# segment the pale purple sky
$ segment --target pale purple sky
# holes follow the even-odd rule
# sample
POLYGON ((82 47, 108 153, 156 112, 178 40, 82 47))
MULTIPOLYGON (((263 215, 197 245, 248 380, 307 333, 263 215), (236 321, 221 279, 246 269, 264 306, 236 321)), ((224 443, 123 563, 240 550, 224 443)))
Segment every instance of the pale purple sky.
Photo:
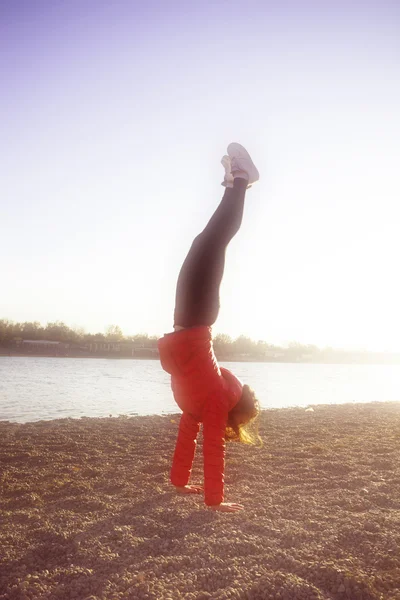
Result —
POLYGON ((1 136, 0 141, 0 265, 1 269, 0 318, 46 322, 58 319, 96 332, 115 322, 127 333, 142 331, 157 335, 171 330, 176 277, 192 238, 203 228, 222 195, 220 158, 231 140, 246 144, 259 168, 262 180, 249 191, 243 226, 229 248, 221 298, 221 313, 214 330, 282 344, 292 340, 321 345, 400 350, 398 271, 399 242, 400 74, 400 5, 396 2, 180 2, 26 1, 11 0, 0 3, 1 136))

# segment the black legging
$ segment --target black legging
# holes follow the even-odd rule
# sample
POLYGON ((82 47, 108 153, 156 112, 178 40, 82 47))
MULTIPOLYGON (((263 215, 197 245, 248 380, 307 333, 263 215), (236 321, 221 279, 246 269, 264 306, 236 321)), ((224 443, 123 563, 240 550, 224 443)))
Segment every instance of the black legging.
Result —
POLYGON ((203 325, 210 326, 216 321, 220 308, 219 290, 224 270, 226 248, 239 229, 242 221, 245 195, 248 183, 245 179, 235 178, 233 188, 227 188, 219 205, 205 228, 194 240, 180 271, 177 284, 174 318, 174 326, 189 327, 203 325))

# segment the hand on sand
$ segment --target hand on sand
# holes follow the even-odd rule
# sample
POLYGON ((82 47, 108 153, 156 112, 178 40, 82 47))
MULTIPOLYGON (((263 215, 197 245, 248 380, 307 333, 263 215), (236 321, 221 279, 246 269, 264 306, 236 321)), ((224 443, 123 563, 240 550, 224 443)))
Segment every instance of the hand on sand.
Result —
POLYGON ((244 509, 244 506, 240 504, 234 503, 222 503, 218 505, 209 506, 210 509, 215 511, 228 512, 236 512, 240 511, 244 509))
POLYGON ((193 485, 187 485, 185 486, 175 486, 177 493, 182 494, 199 494, 203 493, 203 489, 201 486, 193 485))

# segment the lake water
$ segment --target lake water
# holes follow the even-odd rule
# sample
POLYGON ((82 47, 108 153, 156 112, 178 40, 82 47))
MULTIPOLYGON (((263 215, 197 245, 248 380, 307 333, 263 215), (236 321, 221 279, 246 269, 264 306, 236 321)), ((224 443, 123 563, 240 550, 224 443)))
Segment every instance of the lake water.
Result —
MULTIPOLYGON (((23 422, 71 417, 168 414, 180 412, 172 397, 169 378, 156 360, 130 360, 26 357, 0 357, 0 420, 23 422)), ((229 368, 244 382, 252 386, 259 397, 262 408, 298 406, 302 407, 317 404, 382 401, 400 401, 400 365, 363 365, 221 362, 222 366, 229 368)))

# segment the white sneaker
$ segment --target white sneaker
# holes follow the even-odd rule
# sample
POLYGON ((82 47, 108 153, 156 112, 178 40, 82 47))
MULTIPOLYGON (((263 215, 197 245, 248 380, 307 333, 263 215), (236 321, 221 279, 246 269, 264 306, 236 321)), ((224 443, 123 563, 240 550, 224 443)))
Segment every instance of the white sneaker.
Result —
POLYGON ((259 180, 259 173, 246 149, 240 143, 230 143, 227 149, 231 164, 231 171, 233 178, 238 176, 245 175, 248 179, 248 188, 254 183, 259 180))
POLYGON ((221 164, 223 165, 225 172, 224 180, 221 185, 225 186, 226 187, 233 187, 234 178, 231 172, 231 161, 230 156, 226 155, 224 156, 223 156, 221 160, 221 164))

